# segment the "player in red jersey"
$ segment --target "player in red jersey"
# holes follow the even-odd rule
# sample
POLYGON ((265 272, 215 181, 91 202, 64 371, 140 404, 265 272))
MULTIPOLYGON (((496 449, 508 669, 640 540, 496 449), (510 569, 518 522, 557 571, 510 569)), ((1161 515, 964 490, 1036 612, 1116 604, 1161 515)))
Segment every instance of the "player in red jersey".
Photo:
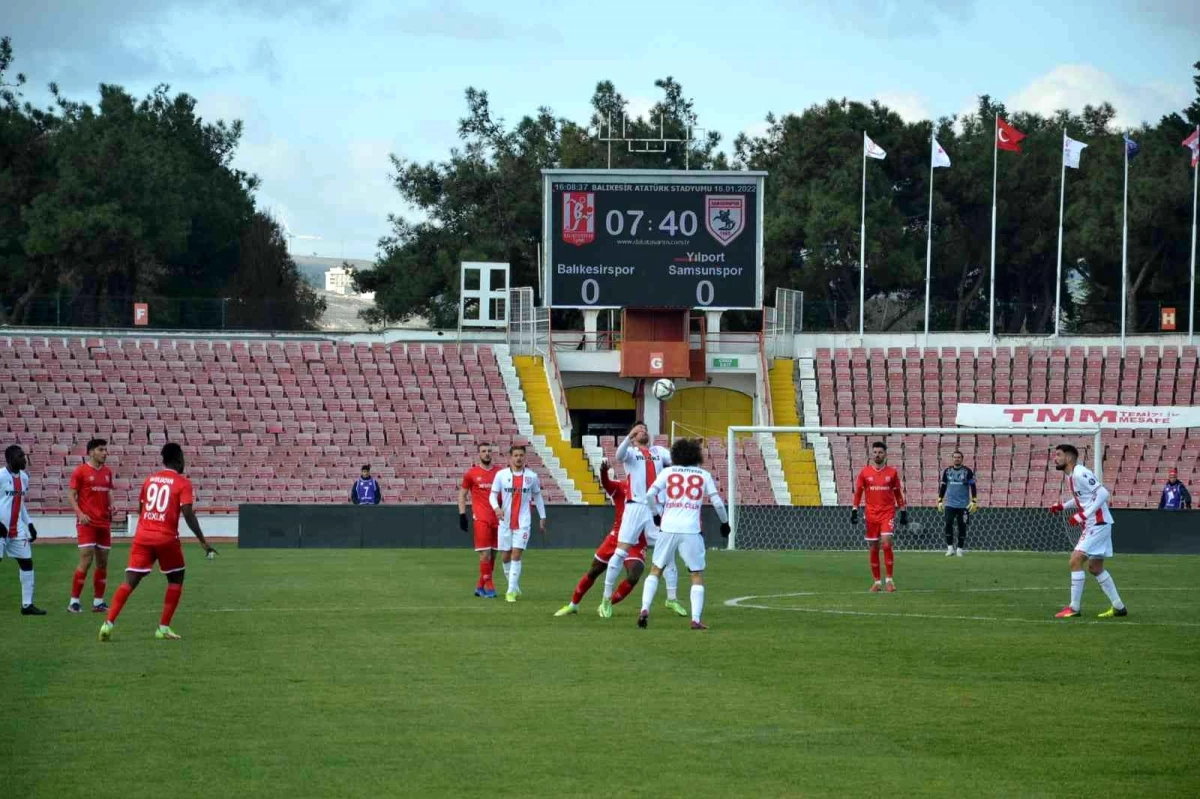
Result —
POLYGON ((496 549, 498 545, 498 520, 489 500, 493 479, 502 468, 492 464, 491 444, 481 442, 478 446, 478 462, 464 473, 459 491, 458 502, 460 529, 465 533, 468 529, 468 520, 466 512, 466 496, 470 492, 472 509, 474 544, 475 551, 479 553, 479 575, 474 595, 478 597, 493 598, 497 596, 493 580, 496 549))
POLYGON ((142 487, 139 498, 139 516, 130 553, 125 582, 115 591, 114 600, 99 634, 100 641, 110 641, 115 622, 128 598, 156 562, 168 581, 163 610, 155 638, 161 640, 177 640, 181 637, 170 629, 170 622, 180 600, 184 581, 185 565, 178 530, 181 515, 211 560, 217 552, 205 539, 193 509, 194 493, 191 481, 184 475, 185 461, 180 444, 167 443, 161 452, 164 469, 147 478, 142 487))
POLYGON ((884 442, 877 442, 872 445, 872 463, 862 469, 857 479, 850 523, 857 526, 859 519, 859 509, 865 493, 866 503, 866 540, 869 546, 871 568, 874 579, 871 592, 880 592, 880 543, 882 539, 886 577, 886 590, 891 593, 896 590, 892 575, 894 558, 892 542, 896 509, 900 510, 899 522, 903 526, 908 524, 907 510, 898 472, 886 464, 887 448, 884 442))
MULTIPOLYGON (((611 479, 610 465, 605 458, 601 463, 601 483, 605 491, 612 500, 615 507, 615 519, 611 529, 595 553, 593 562, 576 587, 570 602, 553 615, 557 617, 576 614, 581 600, 599 576, 605 573, 610 559, 618 547, 618 536, 629 492, 627 481, 617 482, 611 479)), ((615 589, 611 601, 616 604, 626 597, 638 583, 643 573, 647 540, 643 532, 635 545, 629 548, 625 563, 626 578, 615 589)))
POLYGON ((87 459, 73 471, 69 482, 68 501, 75 513, 77 536, 80 559, 74 577, 68 612, 81 613, 81 594, 94 559, 96 568, 93 574, 93 612, 107 612, 108 607, 104 600, 109 552, 111 548, 111 493, 113 486, 113 475, 111 469, 105 465, 107 457, 107 440, 94 438, 86 444, 87 459))

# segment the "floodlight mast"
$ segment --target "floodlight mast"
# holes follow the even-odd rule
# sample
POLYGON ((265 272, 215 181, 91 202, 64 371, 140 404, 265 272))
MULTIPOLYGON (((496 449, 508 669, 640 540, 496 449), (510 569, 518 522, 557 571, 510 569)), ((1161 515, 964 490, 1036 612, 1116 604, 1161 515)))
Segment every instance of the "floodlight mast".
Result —
POLYGON ((690 169, 690 152, 692 143, 696 140, 694 133, 704 133, 705 129, 687 125, 684 138, 665 136, 665 117, 661 112, 658 116, 660 134, 656 137, 629 137, 627 114, 622 113, 622 130, 620 136, 613 135, 611 113, 606 117, 606 125, 599 126, 597 140, 605 143, 607 148, 607 169, 612 169, 612 142, 623 142, 627 144, 628 152, 644 154, 667 154, 669 144, 683 144, 685 152, 685 171, 690 169))

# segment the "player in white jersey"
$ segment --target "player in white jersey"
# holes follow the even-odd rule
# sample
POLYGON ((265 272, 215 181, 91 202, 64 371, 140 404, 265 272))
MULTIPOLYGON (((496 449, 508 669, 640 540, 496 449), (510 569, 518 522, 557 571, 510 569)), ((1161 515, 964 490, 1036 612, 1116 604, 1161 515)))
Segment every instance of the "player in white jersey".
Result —
POLYGON ((496 513, 498 522, 498 548, 501 552, 503 565, 508 582, 506 593, 506 602, 516 602, 521 593, 519 583, 522 570, 522 556, 529 543, 532 525, 531 503, 536 503, 540 521, 540 530, 544 535, 546 531, 546 512, 539 479, 533 470, 525 468, 526 448, 521 445, 513 445, 510 450, 510 466, 498 472, 493 479, 489 500, 496 513))
POLYGON ((1078 462, 1078 450, 1070 444, 1060 444, 1055 451, 1055 466, 1068 477, 1072 496, 1050 507, 1050 513, 1073 512, 1068 520, 1070 524, 1081 528, 1081 535, 1070 557, 1071 580, 1070 603, 1055 615, 1057 619, 1081 616, 1081 602, 1085 581, 1084 562, 1110 601, 1112 607, 1099 615, 1100 619, 1127 616, 1127 610, 1118 593, 1113 580, 1104 567, 1104 559, 1113 555, 1111 535, 1113 519, 1108 503, 1110 493, 1098 480, 1093 472, 1078 462))
POLYGON ((30 516, 27 505, 30 480, 26 471, 27 459, 22 447, 14 444, 5 449, 5 468, 0 471, 0 561, 6 556, 17 560, 21 589, 21 615, 45 615, 45 611, 36 607, 33 603, 34 586, 35 582, 31 542, 36 541, 37 533, 30 516))
POLYGON ((649 500, 656 503, 661 499, 663 510, 659 542, 655 548, 651 572, 644 585, 642 606, 637 623, 640 628, 647 627, 649 613, 663 568, 674 560, 678 551, 691 575, 691 628, 697 630, 708 629, 701 620, 705 593, 703 575, 706 565, 704 540, 701 530, 701 511, 705 497, 709 499, 721 521, 721 534, 728 536, 730 530, 726 510, 710 473, 701 467, 703 459, 700 442, 690 439, 678 439, 671 448, 672 465, 659 474, 647 493, 649 500))
MULTIPOLYGON (((648 499, 648 490, 660 473, 672 463, 670 453, 665 447, 651 445, 647 426, 639 420, 632 427, 617 449, 616 458, 623 466, 629 488, 625 509, 618 532, 617 548, 609 560, 605 578, 603 597, 597 613, 603 618, 612 618, 612 597, 630 548, 637 544, 643 533, 651 546, 656 546, 658 538, 657 519, 648 499)), ((664 572, 668 589, 667 606, 681 616, 688 613, 677 601, 678 572, 673 557, 664 572)))

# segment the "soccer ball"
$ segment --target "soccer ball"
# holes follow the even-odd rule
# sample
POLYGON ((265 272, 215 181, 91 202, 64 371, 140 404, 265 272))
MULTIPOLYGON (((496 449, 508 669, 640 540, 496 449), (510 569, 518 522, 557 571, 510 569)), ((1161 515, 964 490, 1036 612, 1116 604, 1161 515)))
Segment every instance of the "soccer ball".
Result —
POLYGON ((666 379, 659 379, 652 385, 652 393, 658 400, 664 402, 670 399, 675 393, 676 389, 673 381, 666 379))

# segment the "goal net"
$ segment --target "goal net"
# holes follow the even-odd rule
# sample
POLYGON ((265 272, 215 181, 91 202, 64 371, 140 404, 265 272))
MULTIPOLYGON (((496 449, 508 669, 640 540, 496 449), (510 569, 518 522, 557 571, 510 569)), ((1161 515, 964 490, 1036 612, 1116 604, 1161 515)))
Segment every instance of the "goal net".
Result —
MULTIPOLYGON (((851 525, 850 516, 855 481, 860 470, 871 461, 871 445, 878 440, 887 445, 887 463, 899 472, 910 518, 906 528, 897 523, 894 546, 906 550, 945 550, 945 514, 936 510, 941 471, 952 464, 953 453, 961 450, 964 465, 974 471, 978 495, 978 510, 967 516, 966 550, 1067 551, 1076 543, 1079 532, 1068 526, 1065 515, 1053 516, 1046 509, 1069 494, 1064 475, 1054 468, 1054 447, 1069 442, 1079 450, 1080 460, 1102 478, 1100 430, 1010 430, 959 428, 908 428, 730 427, 730 453, 734 436, 750 432, 775 436, 803 435, 803 446, 814 451, 814 458, 798 465, 811 471, 813 459, 822 500, 820 507, 785 506, 741 501, 738 488, 749 482, 746 465, 729 458, 725 476, 731 511, 730 549, 770 549, 847 550, 863 548, 864 524, 851 525)), ((798 467, 784 470, 796 479, 798 467)), ((957 543, 957 524, 953 531, 957 543)))

